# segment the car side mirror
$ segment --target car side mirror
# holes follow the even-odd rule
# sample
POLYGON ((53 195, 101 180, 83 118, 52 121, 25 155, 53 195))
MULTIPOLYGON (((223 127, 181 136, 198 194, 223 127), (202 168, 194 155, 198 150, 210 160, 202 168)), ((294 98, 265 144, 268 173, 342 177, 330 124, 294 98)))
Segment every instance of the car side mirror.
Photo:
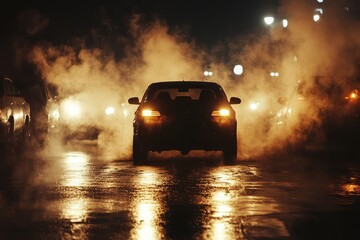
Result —
POLYGON ((128 102, 129 104, 138 105, 140 104, 139 99, 138 97, 132 97, 128 99, 128 102))
POLYGON ((237 97, 231 97, 229 103, 232 104, 240 104, 241 103, 241 99, 237 97))

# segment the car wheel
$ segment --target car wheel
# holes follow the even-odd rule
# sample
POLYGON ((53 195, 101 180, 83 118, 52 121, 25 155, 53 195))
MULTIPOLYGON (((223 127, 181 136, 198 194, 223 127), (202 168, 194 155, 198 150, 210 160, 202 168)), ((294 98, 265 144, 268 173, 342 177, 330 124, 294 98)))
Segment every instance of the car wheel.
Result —
POLYGON ((233 163, 236 161, 237 157, 237 140, 235 135, 235 139, 230 140, 226 146, 224 147, 223 151, 223 155, 224 161, 226 164, 233 163))
POLYGON ((133 141, 133 163, 136 165, 142 164, 142 163, 146 162, 147 158, 147 151, 140 139, 139 138, 134 136, 133 141))

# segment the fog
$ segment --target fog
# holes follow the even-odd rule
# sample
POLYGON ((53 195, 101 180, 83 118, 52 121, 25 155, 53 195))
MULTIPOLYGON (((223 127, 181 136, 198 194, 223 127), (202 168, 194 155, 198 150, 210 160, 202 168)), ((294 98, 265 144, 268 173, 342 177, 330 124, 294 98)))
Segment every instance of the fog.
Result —
MULTIPOLYGON (((349 79, 359 74, 358 69, 360 36, 359 35, 359 22, 351 17, 346 8, 347 1, 330 1, 325 4, 326 9, 319 22, 314 22, 312 17, 315 6, 311 1, 286 0, 280 5, 279 14, 287 17, 290 25, 285 29, 277 23, 271 26, 261 26, 251 34, 235 36, 224 40, 212 46, 203 46, 197 42, 180 27, 169 27, 164 19, 158 19, 148 22, 140 15, 133 15, 128 24, 128 36, 116 36, 117 41, 108 41, 105 37, 98 47, 89 47, 82 38, 69 39, 69 44, 57 45, 49 42, 38 44, 31 49, 29 60, 34 64, 44 80, 58 87, 58 96, 61 101, 71 99, 85 103, 81 110, 81 120, 70 118, 73 128, 79 129, 79 124, 95 126, 101 130, 96 142, 106 159, 122 159, 131 157, 132 134, 132 120, 135 107, 127 104, 127 98, 134 96, 141 97, 149 83, 156 81, 175 80, 211 80, 221 84, 229 97, 236 96, 242 98, 242 103, 234 106, 238 120, 239 158, 243 160, 283 149, 289 143, 296 143, 304 139, 308 129, 315 129, 317 140, 323 141, 321 110, 333 107, 327 105, 329 96, 321 96, 321 91, 307 91, 302 100, 292 100, 291 95, 299 81, 306 81, 306 88, 311 90, 315 75, 324 77, 319 78, 316 86, 336 86, 342 95, 351 83, 349 79), (277 101, 281 97, 292 102, 293 109, 291 119, 285 127, 275 125, 276 114, 283 106, 277 101), (104 114, 104 110, 110 104, 123 111, 107 118, 104 114), (236 77, 232 72, 234 64, 243 64, 244 74, 236 77), (261 113, 257 114, 249 110, 249 104, 254 101, 258 102, 261 113), (203 74, 204 68, 210 68, 215 74, 207 79, 203 74), (122 55, 118 57, 112 48, 122 49, 122 55), (279 73, 279 77, 270 77, 271 70, 279 73), (129 114, 123 114, 124 109, 129 114)), ((69 142, 56 141, 66 146, 69 142)), ((93 30, 94 38, 99 36, 93 30)), ((62 114, 61 120, 67 121, 62 114)), ((55 144, 48 144, 49 149, 55 144)))

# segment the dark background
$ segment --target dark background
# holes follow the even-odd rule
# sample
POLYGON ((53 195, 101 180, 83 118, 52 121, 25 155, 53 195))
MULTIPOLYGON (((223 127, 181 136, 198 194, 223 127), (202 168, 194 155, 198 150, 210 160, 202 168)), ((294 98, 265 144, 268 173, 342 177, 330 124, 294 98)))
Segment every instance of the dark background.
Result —
MULTIPOLYGON (((202 47, 209 48, 227 39, 253 33, 264 27, 263 17, 268 14, 279 14, 280 0, 253 0, 249 1, 231 0, 224 1, 220 0, 206 0, 184 1, 179 0, 167 1, 163 0, 87 1, 56 1, 40 0, 36 1, 15 0, 13 1, 1 1, 0 6, 0 74, 11 77, 21 85, 30 82, 29 78, 34 79, 41 78, 32 64, 27 58, 27 54, 35 45, 50 44, 55 46, 66 45, 72 46, 75 41, 81 40, 86 48, 106 48, 115 54, 115 59, 122 59, 123 47, 119 42, 121 38, 130 38, 129 25, 133 16, 138 15, 142 17, 143 24, 152 23, 155 19, 163 22, 169 27, 169 31, 175 31, 180 30, 186 33, 187 40, 193 42, 202 47)), ((337 0, 344 2, 344 6, 350 6, 352 17, 359 18, 359 5, 358 0, 337 0)), ((311 2, 316 6, 316 0, 306 0, 311 2)), ((325 0, 323 4, 328 4, 325 0)))
POLYGON ((122 48, 117 42, 120 37, 129 37, 129 23, 134 15, 140 15, 145 23, 152 23, 155 19, 163 22, 169 27, 169 31, 175 31, 179 29, 185 33, 189 41, 193 41, 200 46, 209 47, 231 37, 250 33, 262 25, 262 17, 268 13, 273 13, 277 11, 279 1, 273 0, 238 1, 203 0, 189 1, 162 1, 158 0, 116 1, 20 1, 1 1, 0 28, 1 35, 0 42, 0 73, 12 78, 21 85, 33 81, 28 78, 37 79, 42 78, 36 73, 36 69, 29 61, 26 55, 34 45, 45 44, 51 44, 57 46, 65 44, 70 46, 77 39, 83 39, 86 48, 104 48, 104 41, 115 54, 115 58, 122 59, 122 48))

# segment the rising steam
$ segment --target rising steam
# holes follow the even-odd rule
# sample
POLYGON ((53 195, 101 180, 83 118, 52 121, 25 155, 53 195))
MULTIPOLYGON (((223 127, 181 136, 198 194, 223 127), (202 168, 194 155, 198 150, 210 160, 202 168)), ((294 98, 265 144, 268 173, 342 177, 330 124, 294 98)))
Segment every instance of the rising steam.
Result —
POLYGON ((279 130, 272 120, 257 117, 248 110, 248 105, 253 99, 262 103, 267 114, 274 117, 281 106, 277 101, 279 97, 288 98, 299 81, 307 81, 309 90, 313 83, 313 76, 326 76, 320 79, 320 86, 335 85, 341 89, 347 88, 349 83, 344 80, 359 74, 356 63, 360 56, 359 50, 360 38, 358 33, 359 23, 349 17, 344 10, 344 2, 339 1, 328 3, 322 21, 317 24, 311 19, 314 3, 294 0, 282 2, 279 12, 288 17, 289 28, 273 27, 250 35, 224 39, 221 44, 211 47, 211 51, 205 51, 203 46, 199 46, 180 29, 170 29, 162 20, 156 20, 150 23, 144 21, 140 15, 135 15, 129 22, 130 36, 121 36, 117 46, 109 45, 105 48, 90 48, 80 39, 71 44, 58 46, 49 43, 35 46, 32 51, 30 58, 36 65, 46 81, 57 86, 60 98, 72 97, 89 103, 85 110, 87 123, 102 129, 98 138, 98 144, 103 153, 110 158, 130 157, 132 138, 132 120, 134 107, 127 105, 127 99, 132 96, 141 96, 148 84, 154 81, 173 80, 201 80, 204 66, 210 66, 215 74, 211 79, 222 84, 229 97, 238 96, 243 100, 242 105, 234 107, 238 116, 238 129, 240 157, 252 157, 283 148, 289 142, 295 143, 303 138, 305 130, 316 127, 320 132, 322 122, 320 111, 327 107, 327 98, 316 92, 305 96, 296 109, 286 129, 279 130), (124 102, 130 115, 108 120, 99 115, 96 109, 102 109, 105 105, 114 103, 119 106, 124 102), (244 74, 237 78, 232 75, 232 67, 239 62, 246 68, 244 74), (120 58, 110 51, 111 47, 122 48, 124 53, 120 58), (278 78, 271 78, 268 73, 275 70, 281 74, 278 78), (224 59, 225 50, 229 57, 224 59))
MULTIPOLYGON (((167 27, 157 20, 147 28, 138 25, 140 20, 137 15, 131 20, 132 39, 136 43, 124 46, 128 55, 117 62, 112 55, 108 55, 100 49, 89 49, 78 46, 37 46, 33 48, 31 58, 39 68, 45 80, 57 86, 60 98, 72 97, 86 104, 82 110, 81 121, 83 125, 94 126, 101 130, 98 140, 98 144, 105 154, 111 158, 129 156, 132 142, 132 122, 134 107, 127 105, 127 99, 132 96, 141 96, 149 83, 155 81, 182 79, 198 79, 201 74, 201 51, 197 50, 190 44, 183 41, 179 35, 170 35, 167 27), (129 114, 118 116, 112 119, 103 119, 104 112, 98 110, 105 109, 108 104, 118 106, 124 105, 129 114)), ((78 130, 79 126, 74 118, 74 127, 78 130)))

